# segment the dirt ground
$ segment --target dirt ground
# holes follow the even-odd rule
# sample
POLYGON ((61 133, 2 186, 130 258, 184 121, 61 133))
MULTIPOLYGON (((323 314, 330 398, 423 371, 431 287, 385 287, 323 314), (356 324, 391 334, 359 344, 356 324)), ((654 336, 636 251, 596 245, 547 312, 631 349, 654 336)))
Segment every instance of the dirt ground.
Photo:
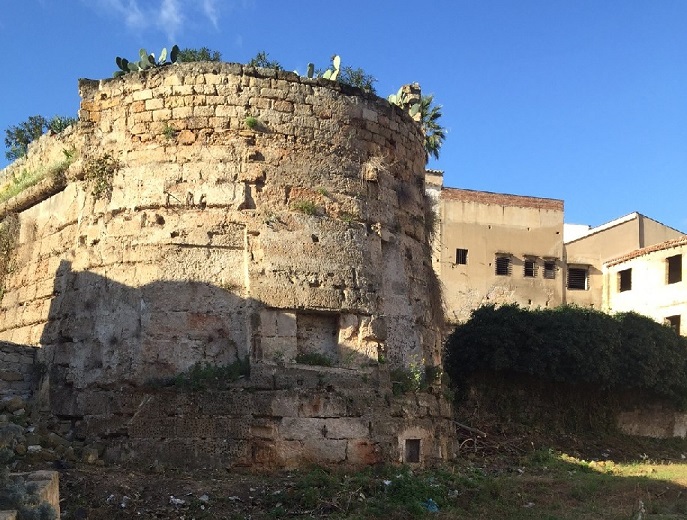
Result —
MULTIPOLYGON (((125 467, 78 463, 74 464, 57 461, 52 466, 60 472, 60 487, 62 519, 117 519, 121 518, 164 519, 250 519, 273 518, 279 495, 292 488, 303 473, 283 471, 266 474, 243 469, 219 470, 164 470, 153 467, 125 467)), ((571 437, 548 439, 538 434, 520 435, 493 435, 484 439, 467 435, 460 439, 459 459, 450 466, 455 470, 463 465, 478 465, 491 474, 498 475, 517 467, 522 457, 546 446, 586 460, 602 460, 629 461, 642 459, 684 461, 687 445, 683 440, 673 442, 625 437, 571 437)), ((334 505, 330 510, 289 511, 288 516, 317 517, 336 512, 334 505)))

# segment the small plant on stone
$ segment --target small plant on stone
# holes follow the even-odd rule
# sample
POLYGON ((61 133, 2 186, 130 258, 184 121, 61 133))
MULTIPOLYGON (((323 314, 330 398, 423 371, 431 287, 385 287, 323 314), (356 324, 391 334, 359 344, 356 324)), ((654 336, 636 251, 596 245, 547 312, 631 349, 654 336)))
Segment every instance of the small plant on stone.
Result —
POLYGON ((332 360, 327 356, 323 354, 316 352, 304 352, 297 355, 295 359, 296 363, 310 365, 315 366, 319 366, 332 367, 332 360))
POLYGON ((203 364, 199 362, 195 364, 186 372, 175 377, 172 384, 182 389, 191 390, 220 389, 226 388, 230 384, 250 375, 250 362, 248 356, 226 365, 216 365, 208 363, 203 364))
POLYGON ((344 222, 349 224, 351 223, 355 220, 355 216, 352 214, 347 212, 343 212, 339 214, 339 218, 344 222))
MULTIPOLYGON (((424 390, 427 386, 427 370, 421 362, 415 360, 406 367, 392 369, 390 373, 393 393, 397 395, 424 390)), ((433 372, 430 377, 435 377, 433 372)))
POLYGON ((292 203, 291 208, 292 210, 300 212, 307 215, 315 215, 317 211, 317 206, 313 202, 306 200, 299 200, 301 201, 296 201, 292 203))
POLYGON ((175 139, 178 133, 178 131, 168 124, 165 124, 165 125, 162 132, 166 139, 169 140, 175 139))
POLYGON ((316 190, 318 194, 323 196, 325 197, 329 197, 330 195, 329 191, 325 188, 324 187, 320 187, 316 190))
POLYGON ((104 198, 108 200, 111 198, 113 185, 113 177, 115 172, 120 168, 120 162, 109 154, 106 154, 90 160, 86 164, 84 168, 85 173, 84 178, 91 188, 92 195, 95 200, 103 199, 104 198))
POLYGON ((258 119, 252 116, 247 116, 249 117, 246 117, 244 122, 246 127, 252 130, 257 128, 258 124, 259 124, 258 119))
POLYGON ((4 218, 0 223, 0 302, 4 293, 6 276, 14 271, 14 257, 13 253, 18 239, 19 231, 19 220, 16 214, 12 213, 4 218))

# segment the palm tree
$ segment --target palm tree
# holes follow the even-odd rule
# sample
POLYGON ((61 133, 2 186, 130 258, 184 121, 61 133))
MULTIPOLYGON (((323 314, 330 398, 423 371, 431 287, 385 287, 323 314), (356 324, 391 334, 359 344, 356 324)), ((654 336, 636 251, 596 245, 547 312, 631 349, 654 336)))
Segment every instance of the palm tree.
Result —
POLYGON ((442 145, 446 135, 446 130, 437 122, 441 116, 441 105, 433 105, 433 94, 421 97, 420 107, 421 121, 421 127, 425 137, 425 141, 424 146, 428 156, 432 156, 437 160, 439 157, 439 151, 442 145))

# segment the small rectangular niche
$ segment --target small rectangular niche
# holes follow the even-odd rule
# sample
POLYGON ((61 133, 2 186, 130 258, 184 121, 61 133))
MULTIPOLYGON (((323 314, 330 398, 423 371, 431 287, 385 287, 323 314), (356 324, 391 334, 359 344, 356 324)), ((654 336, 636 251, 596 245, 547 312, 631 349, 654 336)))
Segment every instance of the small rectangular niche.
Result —
POLYGON ((333 364, 338 364, 338 358, 339 315, 336 313, 315 313, 297 312, 296 323, 297 359, 308 359, 312 361, 316 360, 320 357, 327 359, 333 364))
POLYGON ((421 439, 405 439, 404 460, 405 463, 418 463, 422 460, 420 459, 421 451, 421 439))

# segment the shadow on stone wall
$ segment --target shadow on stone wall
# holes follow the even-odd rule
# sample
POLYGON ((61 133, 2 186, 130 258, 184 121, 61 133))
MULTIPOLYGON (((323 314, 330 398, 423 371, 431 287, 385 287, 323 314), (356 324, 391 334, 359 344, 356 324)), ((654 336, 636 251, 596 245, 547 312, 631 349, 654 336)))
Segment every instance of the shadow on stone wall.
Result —
POLYGON ((81 416, 85 410, 78 402, 78 391, 90 387, 105 389, 139 386, 153 380, 170 377, 187 370, 196 363, 228 364, 249 356, 256 303, 236 295, 226 289, 201 282, 178 282, 158 281, 138 287, 131 287, 95 273, 73 271, 69 261, 62 261, 55 274, 54 293, 47 322, 40 340, 42 346, 40 359, 48 368, 51 408, 54 413, 65 416, 81 416))
POLYGON ((0 341, 0 398, 5 398, 15 396, 26 398, 30 395, 36 374, 36 368, 34 364, 37 349, 8 342, 0 341))
POLYGON ((147 460, 177 466, 200 465, 296 466, 308 462, 362 464, 402 460, 407 438, 421 446, 417 462, 445 459, 450 453, 451 409, 439 392, 394 396, 387 366, 376 362, 356 368, 312 366, 255 359, 267 347, 257 345, 263 333, 273 342, 291 341, 289 348, 311 347, 321 339, 327 343, 336 313, 304 313, 303 327, 315 335, 304 339, 298 328, 299 311, 286 310, 273 322, 261 323, 261 314, 271 316, 260 302, 240 297, 226 289, 206 283, 159 281, 133 288, 96 273, 73 271, 70 261, 62 261, 56 273, 49 319, 41 338, 40 359, 48 367, 38 393, 41 410, 53 416, 61 431, 70 431, 73 438, 105 450, 101 455, 112 461, 147 460), (226 365, 250 357, 251 375, 222 390, 203 389, 191 390, 156 385, 152 382, 174 376, 199 363, 226 365), (294 331, 295 335, 279 333, 282 327, 294 331))

